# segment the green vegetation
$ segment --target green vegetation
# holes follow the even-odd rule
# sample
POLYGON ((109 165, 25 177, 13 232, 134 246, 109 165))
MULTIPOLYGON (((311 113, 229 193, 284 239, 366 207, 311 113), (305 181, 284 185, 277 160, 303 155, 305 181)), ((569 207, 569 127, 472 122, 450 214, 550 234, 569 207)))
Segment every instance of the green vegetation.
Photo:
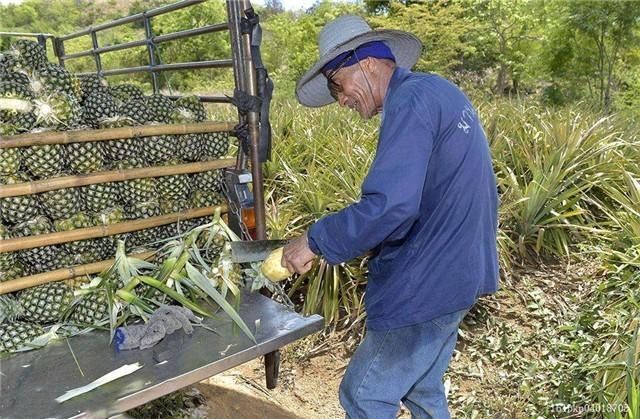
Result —
MULTIPOLYGON (((600 1, 442 0, 426 2, 404 1, 366 1, 362 5, 320 2, 304 13, 284 12, 274 0, 262 12, 264 33, 263 56, 277 87, 271 115, 274 132, 273 160, 265 165, 268 223, 272 237, 296 236, 315 220, 358 199, 361 185, 375 150, 378 120, 361 121, 357 115, 333 106, 320 109, 301 108, 292 96, 296 80, 318 56, 313 41, 325 22, 345 12, 362 14, 375 26, 413 31, 427 47, 417 66, 419 70, 441 73, 462 86, 479 109, 492 149, 501 198, 499 241, 503 279, 499 295, 481 300, 463 329, 464 352, 477 368, 458 376, 461 381, 477 379, 491 391, 475 396, 457 390, 453 404, 457 417, 495 417, 505 413, 517 417, 564 417, 585 406, 617 406, 618 412, 585 412, 591 417, 640 418, 640 347, 638 318, 640 313, 640 146, 638 138, 640 109, 640 1, 600 1), (578 269, 574 275, 545 277, 548 264, 596 268, 578 269), (500 378, 485 378, 481 371, 489 365, 500 372, 500 378)), ((362 299, 367 274, 365 257, 336 267, 320 262, 306 275, 287 285, 289 296, 307 312, 319 312, 335 327, 361 328, 364 315, 362 299)), ((117 10, 98 2, 28 0, 19 5, 0 6, 1 30, 64 33, 147 7, 151 2, 139 2, 117 10)), ((229 50, 221 33, 182 43, 176 42, 161 46, 160 55, 164 62, 228 57, 229 50)), ((222 21, 222 0, 213 1, 153 22, 157 34, 222 21)), ((163 88, 184 91, 217 91, 232 86, 230 72, 210 70, 163 76, 163 88)), ((106 55, 105 68, 144 64, 147 52, 143 48, 136 54, 106 55)), ((142 37, 142 28, 133 26, 104 35, 100 42, 117 43, 142 37)), ((71 68, 76 71, 92 71, 90 60, 71 68)), ((70 51, 86 48, 86 40, 78 40, 70 51)), ((141 78, 137 82, 148 89, 148 80, 141 78)))

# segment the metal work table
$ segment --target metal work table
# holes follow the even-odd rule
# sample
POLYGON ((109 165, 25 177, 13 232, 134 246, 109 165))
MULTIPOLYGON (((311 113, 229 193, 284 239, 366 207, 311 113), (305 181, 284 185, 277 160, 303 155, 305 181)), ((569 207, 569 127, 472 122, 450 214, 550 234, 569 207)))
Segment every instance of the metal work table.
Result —
POLYGON ((98 418, 111 416, 135 407, 268 353, 296 340, 323 329, 323 318, 317 315, 304 317, 257 293, 243 293, 239 313, 258 341, 257 346, 233 324, 230 318, 221 311, 216 319, 206 319, 205 324, 214 329, 217 333, 197 327, 193 334, 181 337, 181 349, 172 354, 166 362, 159 363, 154 360, 154 349, 117 352, 108 343, 108 332, 93 332, 64 341, 57 341, 41 349, 15 355, 0 361, 0 418, 36 418, 83 417, 98 418), (85 385, 119 367, 137 362, 145 366, 131 374, 111 382, 89 392, 60 404, 53 400, 68 390, 85 385), (75 362, 68 343, 72 348, 80 367, 75 362))

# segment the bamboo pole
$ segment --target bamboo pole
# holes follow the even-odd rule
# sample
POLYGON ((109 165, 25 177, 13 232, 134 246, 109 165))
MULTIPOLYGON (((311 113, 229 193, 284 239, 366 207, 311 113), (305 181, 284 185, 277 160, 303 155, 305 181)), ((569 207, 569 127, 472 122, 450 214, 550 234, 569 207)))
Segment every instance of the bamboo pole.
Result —
POLYGON ((37 145, 63 144, 112 140, 159 135, 173 135, 214 132, 231 132, 234 128, 234 124, 229 122, 212 122, 207 122, 184 124, 167 124, 147 125, 102 129, 98 129, 67 131, 51 131, 35 133, 30 133, 11 136, 0 136, 0 148, 27 147, 37 145))
MULTIPOLYGON (((0 295, 52 282, 65 280, 87 275, 95 274, 103 271, 111 267, 115 263, 115 258, 103 261, 69 267, 43 273, 14 279, 0 283, 0 295)), ((131 253, 129 256, 140 259, 148 259, 156 253, 154 252, 131 253)))
POLYGON ((6 185, 0 185, 0 198, 4 198, 34 194, 49 191, 66 188, 83 186, 108 182, 115 182, 148 177, 155 177, 202 172, 210 170, 232 167, 235 165, 235 159, 219 159, 209 161, 181 164, 175 165, 127 169, 90 173, 92 174, 64 176, 56 178, 6 185))
POLYGON ((227 204, 215 207, 205 207, 143 219, 113 224, 45 234, 40 235, 0 240, 0 253, 4 253, 50 245, 66 243, 79 240, 83 240, 97 238, 135 231, 155 227, 172 223, 177 221, 201 217, 214 214, 217 208, 220 208, 222 213, 227 212, 227 204))

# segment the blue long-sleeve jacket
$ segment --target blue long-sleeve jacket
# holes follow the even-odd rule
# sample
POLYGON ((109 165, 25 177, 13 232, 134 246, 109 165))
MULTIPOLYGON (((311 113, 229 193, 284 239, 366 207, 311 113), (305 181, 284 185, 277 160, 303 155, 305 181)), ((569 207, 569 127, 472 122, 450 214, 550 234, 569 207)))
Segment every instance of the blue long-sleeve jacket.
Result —
POLYGON ((373 330, 402 327, 429 320, 445 314, 471 307, 480 295, 496 292, 498 285, 498 267, 496 243, 497 219, 497 192, 488 143, 475 110, 464 94, 454 85, 438 75, 411 72, 398 67, 393 74, 384 100, 382 120, 375 158, 362 187, 361 199, 340 211, 320 219, 308 230, 311 249, 332 264, 342 263, 373 249, 374 255, 370 260, 365 300, 368 327, 373 330))

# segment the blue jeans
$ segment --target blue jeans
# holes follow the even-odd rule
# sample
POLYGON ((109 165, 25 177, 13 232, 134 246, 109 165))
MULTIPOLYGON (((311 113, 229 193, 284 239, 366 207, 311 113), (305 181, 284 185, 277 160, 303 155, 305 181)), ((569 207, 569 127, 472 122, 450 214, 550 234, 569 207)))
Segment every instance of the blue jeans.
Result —
POLYGON ((351 359, 340 386, 339 399, 349 419, 394 419, 400 407, 400 400, 411 411, 412 418, 427 419, 450 418, 443 382, 443 375, 448 367, 456 343, 459 324, 468 311, 467 309, 453 313, 444 315, 433 320, 402 328, 372 331, 368 330, 362 342, 351 359))

